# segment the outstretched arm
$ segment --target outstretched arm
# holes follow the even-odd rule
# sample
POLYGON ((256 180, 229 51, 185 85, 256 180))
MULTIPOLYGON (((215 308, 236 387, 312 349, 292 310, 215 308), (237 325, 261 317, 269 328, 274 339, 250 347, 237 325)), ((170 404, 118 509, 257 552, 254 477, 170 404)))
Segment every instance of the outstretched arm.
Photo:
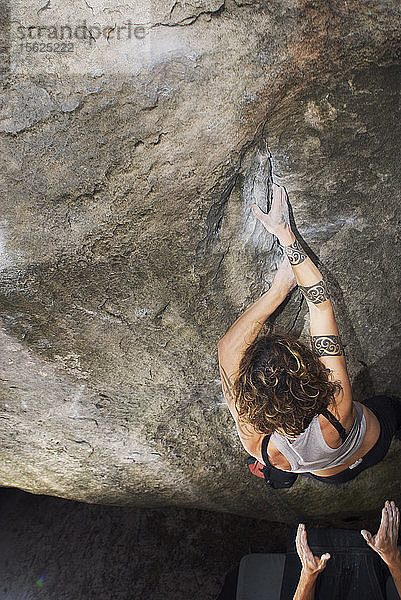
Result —
POLYGON ((296 281, 289 260, 285 259, 278 270, 270 288, 239 317, 222 338, 218 341, 218 354, 223 393, 231 413, 235 421, 242 445, 254 457, 260 442, 261 434, 257 432, 249 425, 245 426, 239 422, 231 391, 231 387, 241 359, 246 348, 254 341, 267 318, 276 310, 296 285, 296 281))
POLYGON ((239 365, 239 361, 244 351, 256 338, 265 321, 281 304, 292 289, 296 286, 296 282, 294 274, 288 259, 285 259, 277 271, 270 288, 263 295, 244 311, 219 341, 218 346, 225 349, 230 348, 231 354, 235 354, 239 365))
POLYGON ((343 417, 352 409, 352 398, 351 387, 347 370, 345 357, 329 292, 321 272, 304 250, 301 244, 292 231, 289 220, 288 199, 283 187, 273 184, 273 200, 271 208, 268 214, 264 213, 256 204, 250 204, 255 215, 270 232, 277 236, 280 243, 284 248, 292 267, 297 282, 307 302, 310 314, 310 329, 312 346, 325 366, 333 372, 334 379, 340 380, 343 389, 341 400, 338 400, 338 406, 343 417))

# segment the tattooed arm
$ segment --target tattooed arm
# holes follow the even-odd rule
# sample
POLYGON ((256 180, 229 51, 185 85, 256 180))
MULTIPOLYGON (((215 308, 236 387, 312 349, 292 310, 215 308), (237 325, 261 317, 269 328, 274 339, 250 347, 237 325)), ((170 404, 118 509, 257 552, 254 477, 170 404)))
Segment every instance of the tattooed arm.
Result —
POLYGON ((320 311, 327 310, 331 305, 330 295, 325 282, 320 271, 306 253, 298 239, 297 240, 289 225, 283 228, 279 235, 279 239, 280 243, 284 248, 294 272, 299 288, 307 301, 310 308, 315 308, 320 311))
POLYGON ((340 416, 347 417, 353 409, 351 386, 347 370, 345 354, 340 337, 332 303, 328 289, 320 271, 304 251, 301 244, 295 237, 290 227, 286 227, 279 239, 284 248, 292 266, 298 285, 307 301, 310 315, 310 322, 311 344, 325 366, 331 370, 333 379, 341 381, 342 391, 336 399, 336 406, 340 416))
POLYGON ((288 203, 285 190, 280 186, 274 185, 272 208, 268 214, 263 213, 258 206, 253 205, 254 214, 270 232, 276 235, 284 249, 292 267, 299 288, 307 301, 310 314, 310 329, 312 346, 319 356, 324 365, 332 371, 333 378, 341 381, 343 389, 336 404, 341 406, 342 411, 345 415, 352 407, 351 388, 347 371, 344 351, 342 345, 328 288, 320 271, 306 253, 291 229, 289 217, 288 203))

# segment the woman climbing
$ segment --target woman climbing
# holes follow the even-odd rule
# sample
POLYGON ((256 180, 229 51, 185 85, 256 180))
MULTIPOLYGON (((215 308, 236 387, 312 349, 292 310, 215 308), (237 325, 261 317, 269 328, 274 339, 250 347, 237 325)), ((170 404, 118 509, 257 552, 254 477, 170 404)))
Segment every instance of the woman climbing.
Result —
POLYGON ((239 436, 244 447, 251 456, 248 460, 249 469, 275 488, 292 486, 299 473, 337 486, 352 479, 365 469, 381 461, 387 453, 393 436, 401 427, 401 402, 396 398, 385 396, 373 396, 362 403, 354 401, 343 349, 329 292, 320 271, 307 254, 291 229, 287 194, 283 187, 273 183, 273 197, 270 211, 266 214, 255 204, 251 204, 253 213, 269 232, 275 235, 285 251, 285 258, 268 290, 238 318, 218 344, 219 365, 224 395, 236 424, 239 436), (297 284, 306 299, 310 316, 311 349, 290 334, 273 332, 258 336, 264 322, 278 307, 297 284))

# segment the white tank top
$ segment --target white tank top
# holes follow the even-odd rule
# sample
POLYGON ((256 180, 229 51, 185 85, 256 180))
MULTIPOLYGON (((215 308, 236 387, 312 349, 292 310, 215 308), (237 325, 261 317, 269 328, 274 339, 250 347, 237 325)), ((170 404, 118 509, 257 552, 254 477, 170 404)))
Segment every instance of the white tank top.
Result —
MULTIPOLYGON (((366 430, 366 420, 362 409, 359 405, 354 403, 356 410, 356 417, 351 429, 342 444, 338 448, 332 449, 324 440, 319 421, 319 414, 315 415, 309 425, 300 435, 295 438, 289 438, 278 432, 274 432, 270 437, 271 441, 290 463, 292 472, 299 473, 328 469, 342 464, 360 448, 363 442, 366 430)), ((342 427, 340 423, 334 418, 337 423, 342 427)))

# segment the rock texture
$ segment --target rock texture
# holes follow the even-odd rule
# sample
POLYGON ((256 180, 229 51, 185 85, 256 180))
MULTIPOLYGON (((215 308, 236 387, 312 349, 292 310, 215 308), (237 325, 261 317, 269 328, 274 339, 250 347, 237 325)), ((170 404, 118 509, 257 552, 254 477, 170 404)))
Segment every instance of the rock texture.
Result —
MULTIPOLYGON (((29 5, 2 8, 2 38, 11 52, 4 54, 0 123, 3 163, 2 176, 0 314, 1 318, 0 485, 92 503, 146 506, 175 505, 264 517, 291 523, 304 516, 339 518, 339 514, 371 513, 389 496, 400 500, 398 473, 400 442, 394 441, 387 459, 338 492, 300 478, 292 489, 273 493, 246 471, 244 453, 220 389, 216 343, 243 310, 266 289, 281 258, 276 242, 255 223, 248 207, 251 200, 267 198, 272 178, 287 187, 299 231, 320 262, 331 288, 357 400, 375 391, 399 394, 400 256, 398 139, 399 135, 399 9, 397 1, 209 1, 141 4, 134 20, 147 30, 144 46, 110 46, 101 52, 60 56, 25 55, 25 62, 18 59, 15 23, 65 22, 73 12, 90 23, 112 14, 98 3, 72 2, 67 8, 49 7, 29 13, 29 5)), ((296 291, 276 321, 307 341, 307 311, 296 291)))

